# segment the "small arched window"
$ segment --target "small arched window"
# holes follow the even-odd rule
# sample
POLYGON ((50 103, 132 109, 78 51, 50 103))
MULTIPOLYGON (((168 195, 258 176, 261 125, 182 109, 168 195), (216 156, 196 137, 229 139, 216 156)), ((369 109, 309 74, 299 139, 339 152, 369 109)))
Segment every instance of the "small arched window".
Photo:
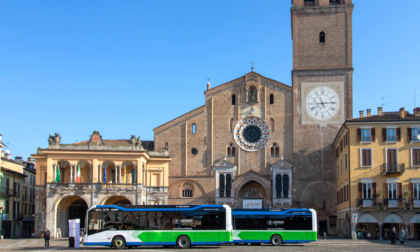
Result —
POLYGON ((220 174, 219 177, 219 191, 220 197, 224 197, 225 187, 225 178, 224 174, 220 174))
POLYGON ((182 188, 182 197, 186 198, 190 198, 193 197, 193 187, 189 184, 184 184, 182 188))
POLYGON ((282 186, 282 179, 280 174, 277 174, 276 177, 275 184, 276 192, 276 196, 277 198, 281 198, 282 186))
POLYGON ((234 157, 236 153, 236 149, 234 144, 232 143, 230 143, 227 148, 227 156, 230 157, 234 157))
POLYGON ((232 103, 231 101, 232 105, 236 105, 236 95, 234 94, 232 94, 232 103))
POLYGON ((192 126, 192 133, 195 134, 196 134, 197 127, 195 123, 193 123, 192 126))
POLYGON ((279 147, 277 143, 273 143, 272 147, 271 148, 271 152, 270 150, 271 157, 279 157, 279 147))
POLYGON ((286 174, 284 174, 283 177, 283 196, 284 198, 288 198, 289 182, 289 176, 286 174))
POLYGON ((319 33, 319 42, 321 43, 325 43, 326 40, 325 35, 325 31, 324 33, 323 31, 319 33))
POLYGON ((228 174, 226 176, 226 197, 231 197, 231 176, 232 175, 228 174))
POLYGON ((274 104, 274 94, 270 94, 270 99, 269 97, 270 101, 270 104, 274 104))

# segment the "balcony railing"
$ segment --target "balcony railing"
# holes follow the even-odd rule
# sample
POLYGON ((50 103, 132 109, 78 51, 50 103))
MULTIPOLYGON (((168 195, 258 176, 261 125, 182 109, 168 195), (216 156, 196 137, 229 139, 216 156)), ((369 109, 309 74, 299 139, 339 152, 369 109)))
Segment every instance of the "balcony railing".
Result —
POLYGON ((381 205, 381 203, 379 199, 375 198, 361 198, 357 199, 357 207, 368 207, 366 208, 372 207, 376 207, 380 205, 381 205))
POLYGON ((125 183, 47 183, 46 188, 54 193, 63 193, 76 192, 95 191, 118 192, 122 192, 126 193, 139 191, 143 190, 148 193, 156 194, 163 193, 168 193, 168 187, 160 186, 145 187, 141 184, 125 183))
POLYGON ((9 197, 14 195, 13 189, 2 187, 0 189, 0 196, 9 197))
POLYGON ((385 163, 381 165, 381 169, 384 175, 389 174, 401 173, 402 175, 405 171, 405 164, 403 163, 385 163))
POLYGON ((390 199, 386 199, 370 198, 372 199, 364 198, 360 198, 356 200, 357 202, 357 207, 364 208, 376 208, 374 207, 383 208, 406 208, 404 209, 411 208, 420 208, 420 199, 410 199, 402 198, 390 199))
POLYGON ((18 221, 18 220, 22 220, 24 218, 24 214, 22 213, 17 213, 19 214, 15 214, 13 217, 13 220, 18 221))
POLYGON ((406 201, 405 199, 404 206, 406 208, 420 208, 420 199, 407 199, 406 201))

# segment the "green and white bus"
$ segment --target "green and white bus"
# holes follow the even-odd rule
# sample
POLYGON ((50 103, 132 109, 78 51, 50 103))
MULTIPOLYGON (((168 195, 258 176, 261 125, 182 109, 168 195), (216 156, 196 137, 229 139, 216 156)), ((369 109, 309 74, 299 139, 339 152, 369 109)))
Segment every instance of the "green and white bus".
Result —
POLYGON ((99 245, 108 246, 119 249, 144 245, 161 245, 166 246, 171 245, 180 248, 188 248, 192 245, 216 245, 230 243, 232 242, 232 223, 231 208, 226 205, 209 205, 157 206, 128 206, 106 205, 97 205, 88 209, 86 219, 87 227, 84 235, 83 244, 95 246, 99 245))
POLYGON ((315 210, 311 209, 298 209, 276 210, 258 210, 232 209, 233 227, 233 243, 238 244, 244 243, 246 244, 250 243, 253 244, 270 243, 273 245, 280 245, 284 243, 303 243, 312 242, 317 240, 317 219, 315 210))

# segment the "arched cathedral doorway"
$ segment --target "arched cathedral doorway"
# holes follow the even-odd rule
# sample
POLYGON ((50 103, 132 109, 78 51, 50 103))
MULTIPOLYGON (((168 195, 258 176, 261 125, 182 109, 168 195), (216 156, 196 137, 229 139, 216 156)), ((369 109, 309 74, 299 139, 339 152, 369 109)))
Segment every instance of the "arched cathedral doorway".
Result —
POLYGON ((270 200, 268 194, 263 186, 259 183, 255 181, 250 181, 245 184, 240 188, 238 198, 237 204, 236 208, 253 209, 259 209, 268 208, 270 203, 270 200))

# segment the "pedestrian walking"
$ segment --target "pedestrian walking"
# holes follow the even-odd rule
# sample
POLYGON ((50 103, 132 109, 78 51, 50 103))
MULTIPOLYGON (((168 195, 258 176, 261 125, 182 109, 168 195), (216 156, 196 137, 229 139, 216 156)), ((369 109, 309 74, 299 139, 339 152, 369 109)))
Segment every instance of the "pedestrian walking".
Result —
POLYGON ((395 243, 397 232, 395 227, 392 227, 390 235, 391 241, 391 245, 394 245, 395 243))
POLYGON ((404 229, 404 228, 403 226, 399 232, 399 238, 400 244, 404 244, 404 240, 406 235, 406 233, 404 229))
POLYGON ((51 232, 47 229, 49 228, 45 228, 45 231, 41 232, 41 237, 43 237, 45 242, 45 248, 49 247, 50 233, 51 232))

